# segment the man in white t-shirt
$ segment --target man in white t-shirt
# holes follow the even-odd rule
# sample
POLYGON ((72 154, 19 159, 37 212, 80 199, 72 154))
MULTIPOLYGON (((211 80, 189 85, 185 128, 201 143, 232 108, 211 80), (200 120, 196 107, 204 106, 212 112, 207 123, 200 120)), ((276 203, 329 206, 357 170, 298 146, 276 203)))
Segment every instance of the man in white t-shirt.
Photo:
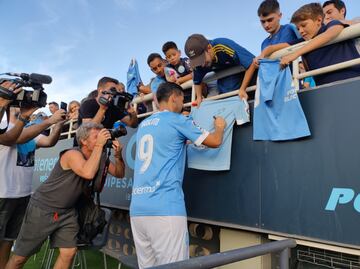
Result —
POLYGON ((4 118, 8 116, 10 106, 13 101, 9 95, 15 94, 15 95, 19 93, 23 88, 16 88, 16 84, 10 81, 4 81, 0 83, 0 120, 1 124, 0 129, 0 145, 5 145, 9 146, 15 144, 17 139, 20 135, 23 128, 25 124, 24 123, 37 108, 22 108, 17 121, 16 120, 13 127, 10 131, 7 127, 8 122, 4 118), (7 123, 3 126, 3 120, 7 123))
MULTIPOLYGON (((8 260, 13 242, 16 238, 19 232, 28 202, 30 198, 34 164, 34 156, 36 148, 43 147, 50 147, 55 145, 58 140, 64 122, 65 110, 58 110, 48 119, 40 123, 32 125, 28 124, 27 119, 22 119, 26 127, 22 131, 16 142, 18 144, 11 146, 0 145, 0 268, 4 268, 8 260), (49 136, 42 135, 41 132, 55 123, 54 128, 49 136)), ((16 108, 11 108, 10 113, 10 120, 8 128, 10 130, 15 126, 20 109, 16 108)))

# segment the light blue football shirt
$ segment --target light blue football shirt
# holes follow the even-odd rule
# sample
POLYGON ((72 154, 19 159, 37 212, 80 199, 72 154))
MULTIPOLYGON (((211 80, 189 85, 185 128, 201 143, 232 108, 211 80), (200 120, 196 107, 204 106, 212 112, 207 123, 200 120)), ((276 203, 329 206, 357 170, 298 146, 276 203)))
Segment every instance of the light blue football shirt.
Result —
POLYGON ((224 133, 222 145, 218 148, 210 148, 203 146, 198 147, 197 145, 192 144, 188 145, 187 151, 188 155, 188 167, 196 169, 218 171, 230 169, 231 157, 232 133, 235 120, 238 125, 240 125, 250 121, 248 110, 248 105, 246 101, 242 100, 237 96, 229 98, 215 101, 209 100, 203 101, 198 109, 194 108, 191 115, 196 123, 201 127, 212 132, 214 131, 214 120, 213 116, 220 116, 224 118, 227 124, 224 133))
POLYGON ((137 131, 136 146, 136 153, 134 175, 134 181, 130 206, 130 216, 186 216, 186 211, 182 186, 185 164, 186 144, 187 139, 198 145, 202 143, 209 133, 201 129, 195 125, 192 119, 181 114, 167 111, 163 111, 154 114, 148 118, 141 122, 137 131))
POLYGON ((259 68, 257 89, 255 96, 253 126, 253 140, 272 140, 274 141, 294 139, 311 135, 310 131, 295 88, 291 85, 292 81, 290 67, 280 70, 279 60, 261 59, 259 68))
POLYGON ((127 92, 133 95, 136 95, 138 92, 138 87, 142 82, 140 75, 137 61, 134 59, 132 59, 130 63, 129 68, 127 72, 127 92))

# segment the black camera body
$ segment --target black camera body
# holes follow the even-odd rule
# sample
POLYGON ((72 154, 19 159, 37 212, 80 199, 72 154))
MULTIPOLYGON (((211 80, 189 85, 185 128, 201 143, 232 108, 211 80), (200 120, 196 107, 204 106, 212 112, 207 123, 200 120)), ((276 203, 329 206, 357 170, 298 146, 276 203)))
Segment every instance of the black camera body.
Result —
POLYGON ((27 90, 23 90, 18 94, 17 94, 16 98, 10 105, 14 107, 45 107, 47 104, 47 94, 42 90, 37 90, 31 91, 27 90))
POLYGON ((117 122, 116 124, 115 122, 115 128, 111 129, 108 129, 109 133, 110 132, 111 137, 112 138, 107 141, 106 146, 108 148, 112 148, 112 141, 122 136, 126 136, 127 135, 127 131, 125 126, 126 126, 125 124, 121 122, 117 122))
POLYGON ((43 84, 49 84, 52 82, 52 78, 50 76, 38 74, 14 73, 5 73, 5 75, 14 76, 19 77, 12 79, 0 79, 0 84, 6 81, 9 81, 16 84, 15 89, 22 87, 29 87, 33 88, 33 91, 23 90, 17 94, 15 94, 11 91, 0 86, 0 97, 8 100, 12 100, 9 106, 18 107, 45 107, 47 103, 47 95, 44 91, 43 84))
POLYGON ((111 88, 110 90, 101 92, 104 94, 108 94, 112 96, 110 101, 104 97, 102 95, 99 99, 99 103, 106 106, 112 106, 117 108, 123 112, 128 106, 129 102, 131 102, 133 98, 134 97, 130 94, 125 92, 118 92, 115 88, 111 88))

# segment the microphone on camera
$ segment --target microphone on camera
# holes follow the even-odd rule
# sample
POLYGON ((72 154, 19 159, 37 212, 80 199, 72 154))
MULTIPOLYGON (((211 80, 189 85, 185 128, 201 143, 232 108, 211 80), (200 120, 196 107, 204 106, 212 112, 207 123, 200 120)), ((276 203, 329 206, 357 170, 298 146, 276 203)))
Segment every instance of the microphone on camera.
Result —
POLYGON ((52 77, 47 75, 37 74, 38 73, 33 73, 29 75, 30 80, 37 83, 44 84, 50 84, 52 81, 52 77))
POLYGON ((16 76, 21 78, 26 81, 28 81, 30 80, 35 83, 42 84, 49 84, 53 81, 52 80, 51 76, 34 73, 29 74, 25 73, 17 73, 10 72, 4 74, 11 76, 16 76))

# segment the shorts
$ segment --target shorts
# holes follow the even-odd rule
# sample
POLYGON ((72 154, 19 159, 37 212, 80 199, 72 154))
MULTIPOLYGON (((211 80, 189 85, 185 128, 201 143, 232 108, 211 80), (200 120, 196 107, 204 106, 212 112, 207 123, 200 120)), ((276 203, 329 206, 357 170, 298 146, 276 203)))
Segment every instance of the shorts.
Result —
POLYGON ((178 261, 184 260, 189 258, 189 239, 187 227, 187 217, 183 216, 139 216, 137 217, 131 217, 131 226, 138 260, 139 268, 145 268, 178 261))
POLYGON ((25 197, 15 198, 0 198, 0 240, 10 241, 14 241, 18 236, 30 197, 29 195, 25 197))
POLYGON ((77 246, 77 236, 79 229, 77 213, 75 209, 71 209, 58 213, 50 209, 46 209, 30 203, 27 210, 24 219, 20 232, 15 244, 14 253, 19 256, 28 257, 38 252, 43 244, 49 236, 50 242, 50 248, 72 248, 77 246))

